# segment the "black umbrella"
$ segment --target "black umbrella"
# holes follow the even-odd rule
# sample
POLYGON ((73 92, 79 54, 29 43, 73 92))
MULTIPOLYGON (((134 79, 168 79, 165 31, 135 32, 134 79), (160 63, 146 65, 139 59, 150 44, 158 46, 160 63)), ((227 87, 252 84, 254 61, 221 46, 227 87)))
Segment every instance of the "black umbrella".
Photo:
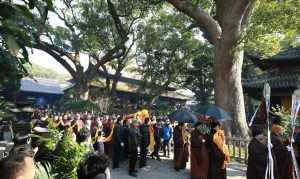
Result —
POLYGON ((231 118, 229 114, 224 110, 221 108, 217 106, 212 104, 207 104, 209 105, 204 105, 196 107, 194 111, 197 115, 209 116, 214 118, 219 121, 224 121, 231 120, 231 118))
POLYGON ((175 121, 181 122, 184 123, 196 123, 198 120, 196 116, 192 113, 184 110, 178 110, 168 115, 169 119, 175 121))

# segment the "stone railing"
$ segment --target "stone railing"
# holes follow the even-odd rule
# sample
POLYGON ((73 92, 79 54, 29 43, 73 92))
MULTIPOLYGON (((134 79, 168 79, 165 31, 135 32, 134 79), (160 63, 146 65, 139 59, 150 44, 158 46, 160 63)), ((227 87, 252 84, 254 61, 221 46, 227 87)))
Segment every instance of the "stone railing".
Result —
POLYGON ((249 140, 241 138, 231 137, 227 137, 226 140, 226 142, 228 146, 232 160, 235 160, 241 163, 243 163, 241 162, 247 163, 248 155, 248 148, 249 140))

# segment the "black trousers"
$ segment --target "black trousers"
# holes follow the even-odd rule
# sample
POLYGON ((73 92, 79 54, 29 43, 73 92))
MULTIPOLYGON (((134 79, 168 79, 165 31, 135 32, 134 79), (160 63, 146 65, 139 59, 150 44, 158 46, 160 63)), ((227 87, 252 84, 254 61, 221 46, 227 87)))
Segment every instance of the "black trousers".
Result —
POLYGON ((147 146, 141 146, 140 154, 140 158, 139 167, 141 168, 147 165, 147 152, 148 154, 147 146))
POLYGON ((153 156, 157 157, 157 159, 161 158, 159 156, 159 151, 161 147, 161 143, 158 141, 156 141, 156 144, 155 144, 153 153, 150 155, 153 156))
POLYGON ((114 150, 113 153, 114 151, 113 156, 113 168, 119 168, 119 164, 121 159, 121 146, 114 146, 114 150))
POLYGON ((129 173, 133 173, 135 171, 136 161, 137 163, 137 158, 138 154, 137 151, 132 151, 134 152, 130 152, 129 155, 129 173))

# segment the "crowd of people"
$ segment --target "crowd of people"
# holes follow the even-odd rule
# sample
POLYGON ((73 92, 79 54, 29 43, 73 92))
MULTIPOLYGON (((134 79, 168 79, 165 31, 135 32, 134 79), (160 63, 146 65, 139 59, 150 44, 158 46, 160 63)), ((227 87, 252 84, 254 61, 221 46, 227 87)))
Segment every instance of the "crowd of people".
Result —
MULTIPOLYGON (((297 179, 295 165, 299 166, 300 162, 299 147, 299 140, 296 139, 293 146, 296 161, 294 163, 293 161, 289 138, 284 136, 284 128, 281 121, 277 118, 275 118, 272 123, 271 132, 271 154, 273 161, 273 173, 274 179, 297 179)), ((256 124, 251 127, 252 133, 252 138, 248 146, 248 157, 247 178, 251 178, 264 179, 267 173, 267 169, 269 161, 268 139, 266 133, 266 129, 265 125, 260 124, 256 124)), ((271 177, 269 174, 268 176, 270 179, 271 177)), ((300 133, 296 134, 299 135, 300 133)))
MULTIPOLYGON (((127 115, 105 115, 86 112, 87 113, 74 113, 70 112, 62 113, 48 113, 44 111, 37 111, 32 115, 33 133, 41 135, 48 132, 48 126, 51 121, 53 126, 63 132, 67 130, 71 132, 73 142, 88 146, 90 150, 83 161, 79 165, 77 173, 79 179, 83 178, 87 179, 100 178, 111 179, 110 168, 113 170, 122 166, 121 162, 128 160, 128 172, 130 176, 137 177, 138 172, 138 168, 144 168, 148 166, 147 160, 150 158, 160 161, 162 157, 171 158, 173 153, 174 166, 175 172, 186 168, 188 160, 191 160, 191 179, 221 179, 226 178, 226 165, 229 161, 229 154, 225 144, 225 140, 224 133, 219 122, 215 121, 211 122, 201 121, 195 124, 188 124, 171 121, 166 117, 127 115)), ((13 176, 6 179, 19 178, 16 176, 24 176, 24 169, 33 157, 32 152, 17 153, 13 152, 0 162, 1 171, 6 171, 8 176, 13 176), (16 158, 17 162, 11 162, 16 158)))
MULTIPOLYGON (((79 179, 111 179, 110 170, 126 166, 120 164, 125 161, 128 161, 128 172, 130 176, 137 177, 139 169, 149 167, 147 162, 149 158, 159 161, 163 158, 173 159, 174 172, 186 169, 188 160, 190 160, 190 179, 226 179, 226 167, 230 159, 228 149, 225 143, 225 139, 224 132, 220 123, 212 118, 208 120, 200 120, 195 124, 188 124, 175 121, 171 121, 166 117, 158 117, 146 115, 140 116, 136 114, 130 115, 107 115, 91 113, 87 112, 83 113, 75 113, 71 112, 59 113, 49 112, 42 110, 38 110, 31 116, 32 130, 33 133, 44 137, 49 131, 49 124, 62 133, 69 132, 74 143, 87 146, 89 149, 84 158, 78 165, 77 175, 79 179)), ((37 151, 32 148, 38 146, 33 139, 30 144, 22 145, 18 144, 12 149, 7 157, 2 159, 0 163, 1 178, 10 179, 21 178, 28 179, 32 179, 35 174, 34 158, 37 151)), ((272 119, 271 132, 271 136, 274 179, 295 179, 295 165, 288 140, 284 136, 284 129, 279 118, 272 119)), ((247 179, 261 179, 265 178, 268 162, 269 155, 266 131, 266 126, 264 122, 261 123, 257 120, 251 127, 252 138, 248 147, 248 156, 247 179)), ((294 141, 294 148, 296 161, 299 166, 300 156, 300 142, 294 141)), ((11 127, 5 127, 6 136, 9 136, 8 132, 11 127)), ((7 140, 13 137, 6 137, 7 140)), ((258 114, 258 120, 261 114, 258 114)), ((300 134, 296 132, 296 136, 300 134)))

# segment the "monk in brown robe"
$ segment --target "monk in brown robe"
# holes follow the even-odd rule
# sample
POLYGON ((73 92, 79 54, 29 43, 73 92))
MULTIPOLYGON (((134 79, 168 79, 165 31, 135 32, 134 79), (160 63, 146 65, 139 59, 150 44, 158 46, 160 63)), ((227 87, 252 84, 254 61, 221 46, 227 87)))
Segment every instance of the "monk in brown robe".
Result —
POLYGON ((288 141, 284 139, 283 135, 284 131, 283 127, 281 125, 280 121, 277 119, 273 122, 272 126, 271 141, 273 145, 272 151, 274 155, 274 174, 276 179, 294 179, 296 178, 293 172, 294 170, 292 159, 291 152, 287 149, 288 141))
POLYGON ((224 153, 218 146, 214 141, 214 135, 220 130, 220 126, 221 126, 219 122, 214 121, 211 125, 211 135, 209 139, 209 158, 210 160, 209 165, 209 169, 208 178, 211 179, 226 179, 226 169, 224 165, 224 163, 226 160, 226 156, 224 153))
POLYGON ((201 130, 203 128, 203 124, 199 122, 195 125, 195 129, 192 131, 191 136, 191 179, 208 179, 208 173, 209 161, 207 141, 208 137, 207 135, 202 133, 201 130))
POLYGON ((267 137, 262 134, 263 130, 263 125, 259 126, 258 125, 252 127, 252 135, 253 137, 250 142, 248 146, 248 158, 247 175, 247 179, 265 179, 265 175, 266 171, 268 157, 267 138, 267 137))
POLYGON ((185 141, 185 135, 184 137, 185 130, 184 123, 179 123, 174 129, 173 142, 174 140, 174 167, 176 171, 179 171, 180 169, 184 169, 186 168, 186 164, 188 160, 188 145, 185 141))
MULTIPOLYGON (((108 119, 103 125, 104 135, 104 137, 108 137, 110 136, 112 131, 113 131, 113 123, 112 119, 108 119)), ((104 146, 105 154, 111 159, 113 159, 113 141, 111 140, 104 142, 104 146)))

